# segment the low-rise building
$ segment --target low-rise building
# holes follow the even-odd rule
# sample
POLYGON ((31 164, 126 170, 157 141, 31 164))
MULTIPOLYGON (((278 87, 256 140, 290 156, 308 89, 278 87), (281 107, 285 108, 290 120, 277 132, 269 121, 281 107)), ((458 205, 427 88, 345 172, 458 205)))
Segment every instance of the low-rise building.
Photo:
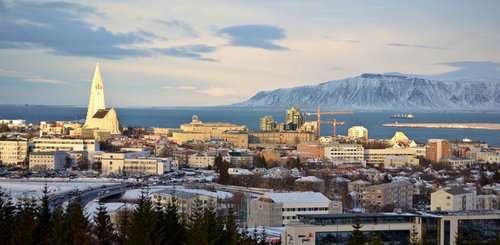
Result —
POLYGON ((184 214, 190 215, 192 213, 192 209, 199 205, 204 208, 210 205, 217 206, 217 197, 212 195, 207 195, 194 192, 190 192, 185 190, 167 189, 166 189, 152 193, 153 198, 151 199, 155 202, 158 201, 165 205, 173 201, 174 196, 178 206, 178 212, 184 214), (199 204, 195 203, 199 201, 199 204))
POLYGON ((388 210, 391 209, 398 208, 402 210, 408 210, 412 208, 413 192, 413 184, 409 182, 403 181, 397 181, 399 182, 394 182, 383 184, 366 187, 364 194, 364 202, 365 208, 369 209, 372 211, 388 210))
POLYGON ((251 167, 253 164, 253 156, 245 152, 228 152, 229 157, 229 161, 233 166, 238 167, 251 167))
POLYGON ((476 197, 477 205, 477 209, 480 210, 499 210, 500 208, 500 196, 494 194, 491 194, 487 195, 479 195, 476 197))
POLYGON ((255 147, 259 146, 282 145, 296 146, 302 142, 306 142, 313 141, 315 136, 312 132, 287 131, 286 131, 282 131, 278 132, 249 132, 249 145, 255 147))
POLYGON ((368 131, 365 127, 361 126, 354 126, 348 129, 348 137, 354 139, 362 139, 366 141, 368 141, 368 131))
POLYGON ((171 163, 173 158, 161 158, 147 157, 149 154, 142 152, 125 152, 121 153, 104 153, 102 157, 102 174, 106 175, 113 174, 140 175, 154 175, 163 174, 170 171, 171 163))
POLYGON ((318 192, 291 192, 289 193, 266 193, 258 198, 250 200, 248 203, 248 215, 247 224, 249 227, 256 226, 283 226, 293 221, 298 221, 298 214, 326 214, 336 212, 341 212, 342 208, 341 202, 337 201, 332 201, 322 194, 318 192))
POLYGON ((425 147, 411 147, 407 148, 396 148, 374 149, 364 149, 364 158, 367 165, 371 166, 375 165, 379 165, 379 166, 384 164, 385 160, 388 156, 410 156, 414 157, 425 156, 426 152, 425 147))
POLYGON ((48 138, 43 137, 39 138, 33 138, 30 144, 34 152, 41 152, 62 151, 99 151, 100 149, 99 142, 93 139, 64 138, 48 138))
POLYGON ((0 143, 0 162, 5 165, 19 165, 23 163, 27 156, 28 150, 28 142, 25 140, 2 140, 0 143))
POLYGON ((398 167, 413 166, 418 166, 420 161, 419 159, 414 156, 398 156, 390 155, 392 156, 387 156, 384 160, 384 166, 398 167))
POLYGON ((444 211, 475 210, 477 205, 476 198, 476 191, 468 187, 453 187, 441 189, 431 193, 431 211, 444 211))
POLYGON ((30 153, 29 158, 29 167, 30 171, 44 171, 63 170, 67 160, 67 152, 61 151, 55 151, 53 152, 34 152, 30 153))
POLYGON ((297 151, 300 152, 306 152, 310 154, 311 158, 320 159, 324 157, 325 155, 325 153, 324 146, 319 143, 319 142, 314 141, 312 142, 304 142, 297 145, 297 151))
POLYGON ((324 153, 325 151, 324 157, 333 161, 338 160, 350 160, 359 161, 364 163, 364 150, 362 145, 360 144, 346 144, 335 142, 334 141, 331 145, 327 146, 324 147, 324 153))
POLYGON ((442 160, 443 163, 451 166, 458 167, 469 166, 475 163, 475 160, 471 158, 463 157, 451 157, 442 160))
POLYGON ((490 151, 484 151, 480 149, 475 149, 477 150, 471 150, 469 153, 470 157, 478 161, 482 161, 490 163, 500 163, 500 154, 496 153, 498 152, 490 151))

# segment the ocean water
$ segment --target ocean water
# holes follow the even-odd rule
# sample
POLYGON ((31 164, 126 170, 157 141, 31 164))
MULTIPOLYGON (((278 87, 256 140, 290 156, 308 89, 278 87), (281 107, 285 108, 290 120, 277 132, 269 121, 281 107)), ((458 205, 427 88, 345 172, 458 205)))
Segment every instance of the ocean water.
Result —
MULTIPOLYGON (((442 138, 452 140, 460 140, 467 138, 484 141, 493 146, 500 146, 500 131, 471 129, 441 129, 419 128, 405 128, 383 127, 381 124, 398 122, 433 123, 500 123, 500 113, 447 113, 413 112, 415 119, 396 119, 390 118, 390 114, 406 112, 356 112, 351 115, 335 115, 336 121, 344 121, 345 125, 337 125, 337 134, 346 135, 349 127, 357 125, 361 125, 368 129, 370 138, 391 138, 396 131, 402 131, 411 139, 424 144, 429 138, 442 138)), ((190 122, 193 115, 197 115, 201 121, 210 122, 228 122, 238 124, 247 125, 249 129, 259 129, 259 119, 265 115, 271 115, 279 122, 285 122, 285 109, 272 109, 212 107, 196 107, 182 108, 116 108, 121 124, 127 126, 150 127, 177 127, 181 124, 190 122)), ((72 120, 81 120, 85 118, 87 109, 83 107, 61 106, 39 106, 29 105, 25 106, 11 105, 0 105, 0 119, 24 119, 28 123, 37 123, 41 121, 72 120)), ((332 125, 324 124, 321 129, 322 135, 332 135, 332 125)), ((322 120, 332 121, 333 116, 323 115, 322 120)), ((316 120, 315 116, 306 116, 306 120, 316 120)))

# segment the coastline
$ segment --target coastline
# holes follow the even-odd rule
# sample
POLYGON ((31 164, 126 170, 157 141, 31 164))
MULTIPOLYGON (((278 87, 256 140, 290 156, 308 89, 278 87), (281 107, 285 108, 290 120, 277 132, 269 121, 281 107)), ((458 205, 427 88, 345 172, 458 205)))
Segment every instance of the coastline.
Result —
POLYGON ((419 128, 432 128, 453 129, 473 129, 496 130, 500 130, 500 124, 496 123, 385 123, 387 124, 382 124, 382 126, 387 127, 396 127, 419 128))

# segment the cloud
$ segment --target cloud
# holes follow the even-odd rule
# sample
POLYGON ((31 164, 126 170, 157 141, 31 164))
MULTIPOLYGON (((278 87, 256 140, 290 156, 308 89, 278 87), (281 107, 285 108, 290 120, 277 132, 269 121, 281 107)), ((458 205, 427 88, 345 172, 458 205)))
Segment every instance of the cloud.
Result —
POLYGON ((289 48, 272 43, 276 40, 281 40, 286 38, 285 31, 281 28, 269 25, 240 25, 238 26, 233 26, 224 28, 218 31, 217 35, 229 40, 230 45, 236 46, 251 47, 264 49, 269 50, 289 50, 289 48))
POLYGON ((209 96, 218 97, 222 97, 226 96, 235 95, 236 93, 236 91, 234 89, 230 88, 214 87, 210 87, 210 88, 202 90, 197 90, 196 92, 209 95, 209 96))
MULTIPOLYGON (((0 0, 0 14, 3 18, 0 22, 0 49, 25 49, 44 48, 55 54, 73 56, 95 57, 109 59, 120 59, 128 57, 147 57, 155 55, 163 55, 175 57, 189 58, 204 61, 218 61, 218 60, 204 57, 202 54, 214 52, 216 47, 201 44, 150 49, 133 47, 138 44, 150 43, 156 40, 167 40, 149 31, 141 29, 126 33, 113 33, 103 27, 95 27, 84 21, 83 17, 90 15, 104 15, 91 7, 79 4, 58 2, 41 3, 29 1, 15 2, 7 4, 4 0, 0 0)), ((194 35, 198 35, 194 29, 182 21, 165 21, 157 20, 157 22, 179 28, 194 35)))
POLYGON ((419 48, 428 49, 441 50, 445 50, 448 48, 444 47, 428 46, 429 45, 414 44, 396 43, 388 43, 385 45, 390 46, 396 47, 413 48, 419 48))
POLYGON ((180 31, 185 35, 189 37, 199 37, 199 33, 195 29, 185 22, 184 21, 176 20, 163 20, 157 19, 159 20, 154 20, 154 22, 161 24, 167 27, 175 29, 180 31))
POLYGON ((152 33, 141 30, 135 32, 115 34, 102 27, 95 28, 83 20, 84 16, 100 14, 94 8, 74 3, 54 2, 43 3, 31 1, 16 1, 7 3, 0 0, 0 14, 3 18, 0 24, 0 48, 18 48, 33 47, 50 49, 53 53, 64 55, 97 57, 111 59, 117 59, 132 56, 149 56, 149 51, 125 47, 135 44, 149 42, 155 37, 152 33))
POLYGON ((205 61, 210 61, 214 62, 219 60, 203 57, 202 54, 213 52, 216 50, 216 47, 206 45, 202 44, 196 44, 198 45, 177 46, 164 49, 158 49, 159 52, 164 55, 176 57, 182 57, 205 61))
POLYGON ((454 67, 458 68, 457 70, 442 74, 438 75, 445 77, 462 77, 471 78, 500 79, 500 62, 482 61, 457 61, 455 62, 438 63, 441 65, 445 65, 454 67))
POLYGON ((33 83, 55 84, 63 84, 64 82, 57 80, 45 78, 39 75, 32 73, 28 72, 24 72, 8 70, 0 69, 0 77, 4 77, 17 78, 24 82, 33 83))
POLYGON ((174 90, 191 91, 195 90, 196 88, 192 86, 179 86, 175 87, 171 86, 163 86, 162 89, 174 90))

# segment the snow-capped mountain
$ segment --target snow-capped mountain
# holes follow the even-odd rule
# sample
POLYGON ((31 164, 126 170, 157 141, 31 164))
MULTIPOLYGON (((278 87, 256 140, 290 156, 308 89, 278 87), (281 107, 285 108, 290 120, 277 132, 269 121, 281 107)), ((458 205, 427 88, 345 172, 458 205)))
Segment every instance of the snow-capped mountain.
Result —
POLYGON ((232 106, 253 107, 279 107, 298 106, 304 108, 313 108, 319 105, 323 108, 348 110, 393 110, 416 111, 445 111, 449 110, 500 111, 500 81, 495 79, 486 81, 483 79, 475 81, 471 80, 451 80, 446 79, 438 80, 409 75, 393 74, 362 74, 361 76, 322 83, 314 86, 304 86, 259 92, 248 100, 232 106))

